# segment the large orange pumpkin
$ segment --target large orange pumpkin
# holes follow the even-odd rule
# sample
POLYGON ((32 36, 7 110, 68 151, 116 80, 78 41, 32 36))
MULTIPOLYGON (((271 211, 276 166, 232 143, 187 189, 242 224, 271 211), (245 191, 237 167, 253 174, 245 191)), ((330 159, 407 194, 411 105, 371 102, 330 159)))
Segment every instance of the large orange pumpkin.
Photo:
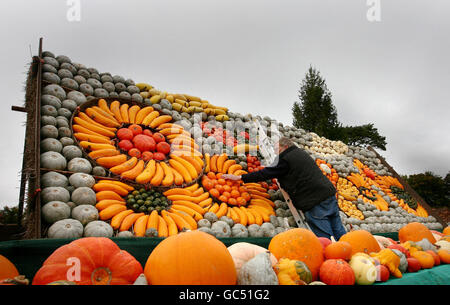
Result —
POLYGON ((279 261, 282 258, 288 258, 292 260, 298 260, 304 262, 308 267, 312 273, 313 281, 317 280, 320 267, 324 260, 323 253, 323 247, 320 241, 315 234, 308 230, 301 228, 294 228, 275 235, 271 240, 268 249, 279 261))
POLYGON ((13 263, 5 257, 1 255, 0 256, 0 280, 7 279, 12 279, 17 276, 19 275, 19 273, 17 269, 13 263))
POLYGON ((133 284, 136 279, 143 271, 142 267, 136 259, 126 251, 120 249, 111 239, 103 237, 84 237, 76 240, 57 249, 44 261, 43 266, 39 269, 34 278, 32 284, 35 285, 45 285, 52 282, 65 280, 72 281, 80 285, 124 285, 133 284))
POLYGON ((144 273, 149 284, 154 285, 235 285, 237 281, 237 275, 233 259, 226 246, 220 241, 213 236, 207 233, 196 230, 182 233, 170 236, 159 243, 154 249, 149 256, 144 269, 144 273))
POLYGON ((423 238, 427 238, 433 245, 436 241, 431 231, 423 224, 416 222, 411 222, 400 229, 398 233, 399 241, 402 243, 409 241, 417 242, 423 239, 423 238))
POLYGON ((347 242, 351 245, 352 249, 352 255, 356 253, 361 252, 368 254, 372 252, 379 252, 381 249, 377 241, 371 233, 367 231, 363 230, 354 230, 356 231, 351 231, 343 235, 338 241, 343 241, 347 242))

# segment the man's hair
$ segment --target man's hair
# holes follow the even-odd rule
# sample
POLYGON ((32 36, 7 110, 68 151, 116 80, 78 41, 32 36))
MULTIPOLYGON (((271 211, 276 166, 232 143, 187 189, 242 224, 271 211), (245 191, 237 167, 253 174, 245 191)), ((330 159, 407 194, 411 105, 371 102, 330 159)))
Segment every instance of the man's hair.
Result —
POLYGON ((287 148, 294 145, 294 142, 290 139, 286 137, 281 137, 278 142, 280 147, 287 147, 287 148))

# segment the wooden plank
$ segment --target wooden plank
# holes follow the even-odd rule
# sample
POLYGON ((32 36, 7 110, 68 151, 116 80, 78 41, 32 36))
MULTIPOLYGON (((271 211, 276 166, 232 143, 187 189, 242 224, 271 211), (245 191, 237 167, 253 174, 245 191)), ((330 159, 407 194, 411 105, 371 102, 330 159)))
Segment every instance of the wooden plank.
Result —
POLYGON ((12 105, 11 110, 21 112, 25 112, 25 113, 27 112, 25 107, 17 106, 13 106, 12 105))
POLYGON ((391 172, 395 178, 397 178, 399 182, 403 185, 405 191, 411 195, 413 199, 417 201, 427 212, 430 216, 431 215, 437 219, 437 222, 441 223, 445 228, 447 225, 444 220, 439 217, 439 215, 436 215, 431 208, 421 196, 394 170, 392 166, 390 166, 386 160, 380 155, 371 147, 369 145, 368 149, 376 154, 377 158, 379 158, 381 162, 384 166, 388 168, 389 172, 391 172))

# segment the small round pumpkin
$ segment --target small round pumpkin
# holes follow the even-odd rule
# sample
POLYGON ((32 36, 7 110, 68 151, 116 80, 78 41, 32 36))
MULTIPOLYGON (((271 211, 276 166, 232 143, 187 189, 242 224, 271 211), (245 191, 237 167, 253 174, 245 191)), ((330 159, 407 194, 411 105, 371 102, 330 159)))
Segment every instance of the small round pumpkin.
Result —
POLYGON ((337 259, 350 260, 352 253, 352 248, 351 244, 345 241, 340 241, 332 243, 325 248, 325 258, 328 259, 337 259))
POLYGON ((398 233, 399 241, 402 243, 409 241, 418 242, 425 238, 427 238, 433 245, 436 241, 432 233, 424 224, 416 222, 411 222, 401 228, 398 233))
POLYGON ((301 228, 294 228, 275 235, 271 240, 268 249, 279 261, 282 258, 287 258, 304 262, 307 265, 311 272, 313 277, 313 282, 317 279, 320 267, 324 261, 322 244, 314 233, 308 230, 301 228))
POLYGON ((347 242, 351 245, 352 249, 352 255, 359 252, 367 253, 368 254, 372 252, 378 252, 381 250, 379 245, 377 241, 371 233, 367 231, 363 230, 354 230, 356 231, 351 231, 343 235, 338 241, 343 241, 347 242))
POLYGON ((320 267, 319 275, 321 281, 328 285, 355 285, 355 275, 353 270, 349 264, 345 261, 341 259, 329 259, 324 262, 320 267))
POLYGON ((415 258, 420 261, 419 262, 421 266, 422 269, 426 269, 431 268, 434 266, 435 261, 432 255, 431 254, 424 251, 415 251, 411 253, 411 257, 415 258))
POLYGON ((444 228, 442 233, 444 234, 442 235, 450 235, 450 226, 446 226, 448 227, 444 228))
POLYGON ((167 237, 156 246, 148 258, 144 270, 148 283, 152 285, 235 285, 237 281, 237 275, 232 256, 228 251, 226 246, 216 238, 209 234, 196 230, 181 233, 167 237))
POLYGON ((79 285, 128 285, 133 284, 137 277, 143 272, 142 267, 136 259, 126 251, 119 248, 111 239, 103 237, 86 237, 75 240, 70 243, 60 247, 53 252, 45 261, 33 278, 32 285, 45 285, 57 281, 72 281, 79 285), (78 278, 76 272, 77 264, 81 269, 78 278))
POLYGON ((12 279, 17 276, 19 276, 19 273, 17 269, 13 263, 3 255, 0 255, 0 281, 6 279, 12 279))

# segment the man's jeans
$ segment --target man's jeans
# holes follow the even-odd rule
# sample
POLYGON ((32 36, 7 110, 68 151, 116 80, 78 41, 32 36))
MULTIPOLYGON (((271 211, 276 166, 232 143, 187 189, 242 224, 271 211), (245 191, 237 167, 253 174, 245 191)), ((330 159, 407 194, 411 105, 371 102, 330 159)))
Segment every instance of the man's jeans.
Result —
POLYGON ((343 235, 347 232, 346 231, 342 224, 341 219, 339 214, 339 210, 336 197, 332 196, 322 202, 304 213, 307 221, 312 230, 316 236, 330 238, 332 235, 336 241, 343 235))

